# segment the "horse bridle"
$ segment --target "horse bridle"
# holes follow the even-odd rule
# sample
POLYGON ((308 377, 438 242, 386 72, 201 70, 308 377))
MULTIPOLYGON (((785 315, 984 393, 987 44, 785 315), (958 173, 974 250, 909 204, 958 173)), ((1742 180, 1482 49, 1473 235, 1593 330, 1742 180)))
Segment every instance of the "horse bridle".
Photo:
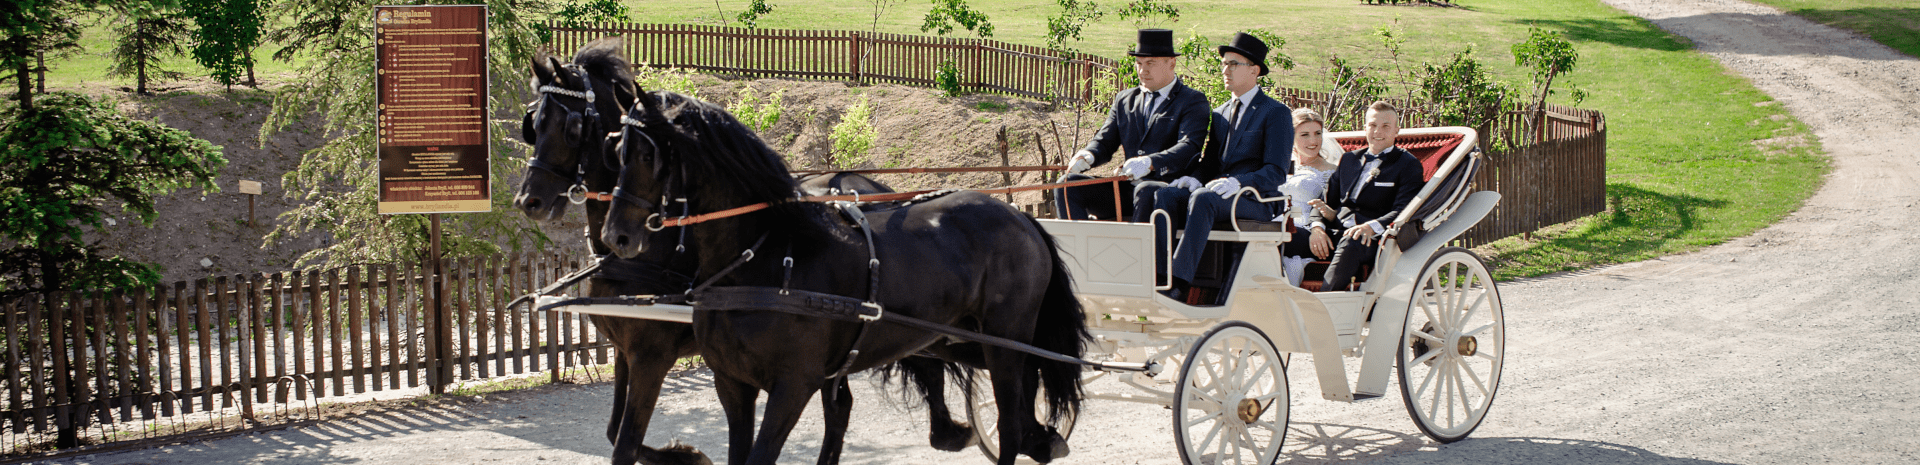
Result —
MULTIPOLYGON (((576 65, 565 65, 564 68, 581 77, 580 81, 585 90, 573 90, 551 84, 543 85, 537 89, 543 97, 537 107, 529 109, 523 119, 523 137, 530 144, 534 142, 533 117, 538 108, 544 108, 549 100, 557 100, 558 95, 582 100, 586 103, 584 113, 577 113, 563 105, 561 107, 569 116, 581 114, 583 132, 588 128, 596 128, 598 116, 591 81, 587 74, 576 65)), ((612 197, 605 193, 589 192, 584 183, 584 156, 576 156, 572 178, 575 182, 567 191, 569 202, 580 204, 588 200, 610 201, 612 197)), ((564 168, 542 160, 537 153, 529 157, 528 166, 564 178, 569 177, 561 172, 564 168)), ((588 138, 584 135, 568 144, 579 154, 588 138)))
MULTIPOLYGON (((617 184, 609 197, 634 203, 651 212, 648 218, 642 224, 649 232, 658 232, 666 228, 663 214, 665 207, 677 202, 682 206, 682 218, 690 213, 690 203, 684 198, 676 198, 671 195, 677 184, 684 184, 684 170, 675 170, 675 176, 671 177, 662 190, 659 203, 645 199, 626 190, 617 184)), ((621 116, 622 132, 621 152, 617 155, 623 164, 630 162, 630 151, 636 141, 644 141, 649 147, 654 157, 664 156, 661 146, 647 132, 649 126, 643 121, 625 114, 621 116), (628 134, 638 135, 638 139, 628 138, 628 134)), ((643 111, 646 107, 643 102, 649 97, 643 93, 639 97, 643 103, 636 103, 631 111, 643 111)), ((678 249, 684 251, 686 240, 686 228, 681 228, 678 249)))

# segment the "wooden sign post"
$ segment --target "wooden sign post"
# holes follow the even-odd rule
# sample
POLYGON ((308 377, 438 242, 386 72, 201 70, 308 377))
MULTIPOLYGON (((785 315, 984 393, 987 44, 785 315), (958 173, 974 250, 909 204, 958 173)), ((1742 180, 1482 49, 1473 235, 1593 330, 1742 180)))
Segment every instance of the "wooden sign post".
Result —
POLYGON ((243 194, 248 195, 249 213, 247 225, 252 228, 256 225, 254 220, 255 202, 255 197, 262 194, 262 183, 255 181, 240 180, 238 184, 239 191, 243 194))
POLYGON ((440 249, 440 213, 490 212, 490 149, 487 136, 488 65, 487 23, 489 10, 483 5, 430 5, 422 6, 376 6, 376 78, 379 175, 379 214, 429 214, 429 259, 432 265, 434 291, 428 311, 430 348, 429 391, 439 395, 452 380, 452 364, 444 342, 451 338, 448 308, 445 301, 444 261, 440 249))

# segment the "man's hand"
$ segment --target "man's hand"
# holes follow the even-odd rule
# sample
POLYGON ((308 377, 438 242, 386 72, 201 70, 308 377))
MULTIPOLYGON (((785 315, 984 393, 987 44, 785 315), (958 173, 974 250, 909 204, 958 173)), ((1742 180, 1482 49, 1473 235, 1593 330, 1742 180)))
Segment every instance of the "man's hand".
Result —
POLYGON ((1190 176, 1184 176, 1170 183, 1168 186, 1182 188, 1191 192, 1196 191, 1203 187, 1202 183, 1190 176))
POLYGON ((1312 253, 1318 258, 1323 260, 1328 258, 1334 247, 1331 239, 1324 228, 1312 228, 1309 242, 1312 253))
POLYGON ((1090 169, 1094 157, 1090 152, 1084 151, 1079 151, 1069 161, 1067 165, 1067 172, 1074 174, 1083 173, 1090 169))
POLYGON ((1151 170, 1152 166, 1151 159, 1147 157, 1142 156, 1128 159, 1124 164, 1121 171, 1122 174, 1130 177, 1136 179, 1143 177, 1151 170))
POLYGON ((1206 187, 1215 193, 1223 197, 1231 196, 1234 192, 1239 190, 1242 186, 1238 180, 1232 177, 1223 177, 1209 183, 1206 187))
POLYGON ((1330 219, 1336 219, 1338 215, 1329 208, 1322 199, 1310 199, 1306 202, 1313 209, 1308 216, 1317 215, 1330 219))
POLYGON ((1348 239, 1361 241, 1361 243, 1370 245, 1376 236, 1372 228, 1369 224, 1361 224, 1349 229, 1344 233, 1344 237, 1348 239))

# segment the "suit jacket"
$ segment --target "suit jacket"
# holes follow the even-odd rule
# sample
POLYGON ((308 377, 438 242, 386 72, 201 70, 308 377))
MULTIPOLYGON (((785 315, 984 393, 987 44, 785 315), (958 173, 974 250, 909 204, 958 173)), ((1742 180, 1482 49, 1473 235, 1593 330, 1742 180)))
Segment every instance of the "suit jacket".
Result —
POLYGON ((1351 219, 1356 226, 1378 219, 1382 228, 1391 228, 1392 222, 1408 205, 1423 186, 1423 167, 1413 155, 1397 146, 1380 155, 1379 173, 1369 180, 1354 198, 1348 200, 1347 195, 1361 178, 1366 148, 1345 153, 1336 171, 1330 178, 1323 200, 1343 221, 1351 219))
POLYGON ((1241 109, 1238 127, 1232 126, 1228 117, 1234 101, 1230 100, 1211 112, 1211 130, 1202 156, 1190 174, 1204 183, 1225 176, 1235 177, 1243 186, 1254 186, 1265 196, 1277 195, 1279 185, 1283 183, 1292 170, 1291 152, 1294 141, 1291 108, 1257 90, 1245 108, 1241 109))
POLYGON ((1134 87, 1118 92, 1108 118, 1097 131, 1084 149, 1095 156, 1091 166, 1099 166, 1111 160, 1113 153, 1124 147, 1123 159, 1144 156, 1152 158, 1153 169, 1142 179, 1165 182, 1172 181, 1188 169, 1200 152, 1206 137, 1208 121, 1206 98, 1203 94, 1177 81, 1169 87, 1163 101, 1149 119, 1142 115, 1144 89, 1134 87))

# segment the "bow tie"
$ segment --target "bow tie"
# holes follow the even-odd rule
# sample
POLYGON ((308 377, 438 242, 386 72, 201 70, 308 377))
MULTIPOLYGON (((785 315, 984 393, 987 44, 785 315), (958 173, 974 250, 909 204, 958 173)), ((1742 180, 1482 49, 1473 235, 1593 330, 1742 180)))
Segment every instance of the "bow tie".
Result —
POLYGON ((1364 161, 1363 159, 1363 164, 1372 162, 1378 159, 1380 156, 1368 153, 1364 153, 1363 155, 1364 161))

